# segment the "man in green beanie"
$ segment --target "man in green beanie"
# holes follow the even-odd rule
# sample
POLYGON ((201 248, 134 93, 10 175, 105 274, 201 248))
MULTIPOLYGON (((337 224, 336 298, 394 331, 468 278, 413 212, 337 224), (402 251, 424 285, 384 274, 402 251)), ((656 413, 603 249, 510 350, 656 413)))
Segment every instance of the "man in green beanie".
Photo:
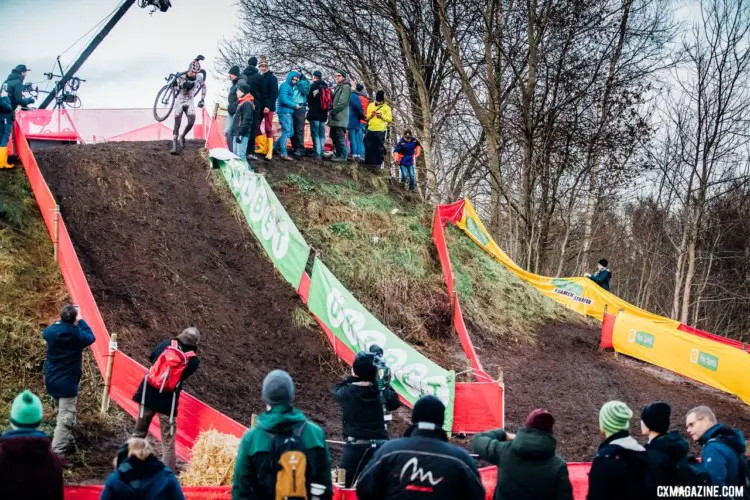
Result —
POLYGON ((11 429, 0 436, 0 499, 51 500, 63 500, 63 469, 60 459, 51 449, 49 437, 38 429, 42 421, 43 411, 40 399, 29 390, 25 390, 14 399, 11 408, 10 419, 11 429))
POLYGON ((628 433, 633 411, 623 402, 614 400, 603 404, 599 414, 599 423, 600 429, 605 438, 599 447, 589 474, 589 483, 588 500, 647 500, 656 497, 656 480, 646 450, 628 433))
POLYGON ((294 384, 289 374, 282 370, 273 370, 264 378, 261 397, 268 410, 258 416, 256 426, 249 429, 242 438, 236 459, 232 488, 232 500, 247 500, 286 497, 331 500, 333 493, 331 470, 331 458, 325 439, 325 433, 321 428, 307 419, 304 414, 293 406, 294 396, 294 384), (293 489, 297 494, 290 494, 293 489), (301 452, 305 457, 299 458, 301 452))

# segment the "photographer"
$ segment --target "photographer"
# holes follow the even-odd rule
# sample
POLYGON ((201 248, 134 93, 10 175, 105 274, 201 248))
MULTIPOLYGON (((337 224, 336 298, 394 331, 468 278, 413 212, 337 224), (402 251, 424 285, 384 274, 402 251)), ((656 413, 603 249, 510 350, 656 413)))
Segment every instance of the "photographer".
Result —
POLYGON ((342 408, 343 416, 343 432, 346 442, 340 467, 345 470, 345 487, 349 488, 354 485, 358 477, 379 447, 389 438, 386 428, 384 411, 392 411, 398 408, 400 403, 397 395, 389 383, 388 369, 384 370, 386 378, 378 385, 377 356, 372 353, 361 352, 356 355, 352 369, 352 376, 348 377, 334 387, 332 393, 335 399, 342 408))
POLYGON ((15 111, 19 106, 24 108, 36 101, 33 97, 23 98, 24 84, 24 80, 27 74, 30 70, 23 64, 18 64, 11 72, 5 82, 8 95, 11 104, 13 116, 15 116, 15 111))

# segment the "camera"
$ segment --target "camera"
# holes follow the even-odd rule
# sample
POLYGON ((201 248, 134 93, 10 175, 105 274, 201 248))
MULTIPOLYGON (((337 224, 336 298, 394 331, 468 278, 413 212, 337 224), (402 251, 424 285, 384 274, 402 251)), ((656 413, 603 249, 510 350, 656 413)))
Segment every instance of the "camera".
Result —
POLYGON ((382 391, 391 382, 392 374, 390 369, 385 362, 384 351, 378 344, 372 344, 369 348, 369 353, 373 355, 373 363, 377 370, 377 380, 378 388, 382 391))

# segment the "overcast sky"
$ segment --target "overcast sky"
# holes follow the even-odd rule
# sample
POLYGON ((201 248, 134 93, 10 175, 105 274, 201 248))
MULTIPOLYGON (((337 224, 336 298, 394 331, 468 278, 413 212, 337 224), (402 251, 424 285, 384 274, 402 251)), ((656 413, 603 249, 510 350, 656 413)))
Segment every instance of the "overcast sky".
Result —
MULTIPOLYGON (((157 92, 170 72, 186 70, 190 61, 199 53, 207 57, 202 66, 208 71, 208 104, 225 98, 225 77, 214 72, 218 44, 223 38, 232 36, 237 25, 235 0, 171 0, 173 7, 166 13, 156 12, 150 16, 147 11, 134 4, 77 73, 84 80, 78 93, 85 108, 151 108, 157 92)), ((21 63, 31 68, 26 81, 39 82, 40 89, 49 84, 42 73, 52 71, 57 56, 115 9, 123 0, 0 0, 0 17, 3 21, 0 31, 0 75, 4 79, 14 66, 21 63)), ((98 30, 94 30, 62 56, 63 68, 72 63, 85 44, 98 30)))

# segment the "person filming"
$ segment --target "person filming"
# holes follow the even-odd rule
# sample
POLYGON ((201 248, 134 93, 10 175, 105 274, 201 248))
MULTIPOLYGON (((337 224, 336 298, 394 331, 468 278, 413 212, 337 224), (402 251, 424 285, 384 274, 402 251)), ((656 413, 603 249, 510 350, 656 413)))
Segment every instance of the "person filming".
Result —
POLYGON ((378 370, 375 353, 360 352, 356 355, 353 365, 351 375, 335 386, 331 391, 334 398, 341 407, 343 415, 343 432, 346 443, 343 453, 340 466, 345 472, 345 487, 350 488, 355 485, 358 477, 377 450, 389 438, 386 426, 385 412, 395 411, 400 405, 398 397, 387 379, 378 384, 378 370))

